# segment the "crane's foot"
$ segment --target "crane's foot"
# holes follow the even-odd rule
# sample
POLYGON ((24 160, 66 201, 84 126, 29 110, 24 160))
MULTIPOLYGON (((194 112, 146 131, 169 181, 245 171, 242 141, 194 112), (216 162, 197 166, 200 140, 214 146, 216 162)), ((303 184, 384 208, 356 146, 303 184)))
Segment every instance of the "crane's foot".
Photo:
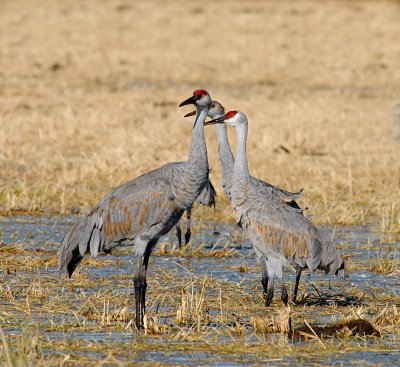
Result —
POLYGON ((189 228, 185 234, 185 244, 187 245, 189 243, 191 236, 191 232, 189 228))
POLYGON ((263 295, 265 301, 268 293, 268 287, 269 279, 266 264, 264 260, 262 263, 261 269, 262 271, 261 283, 263 288, 263 295))
POLYGON ((297 300, 297 296, 299 284, 300 279, 303 268, 297 265, 296 270, 296 277, 294 289, 293 294, 292 301, 294 304, 298 304, 297 300))
POLYGON ((268 307, 269 307, 272 301, 274 293, 273 287, 270 287, 268 290, 268 291, 265 297, 265 306, 268 307))
POLYGON ((141 332, 140 331, 144 330, 144 327, 143 323, 139 323, 135 322, 135 324, 137 331, 141 332))
POLYGON ((281 299, 285 306, 289 305, 288 304, 288 292, 285 285, 283 284, 282 283, 281 294, 281 299))
POLYGON ((181 240, 182 234, 181 228, 177 226, 176 229, 176 234, 178 241, 179 248, 181 248, 182 244, 182 238, 181 240))
POLYGON ((135 322, 136 328, 138 331, 144 329, 144 324, 145 302, 145 294, 147 286, 147 283, 145 279, 141 277, 139 277, 134 279, 135 291, 136 314, 136 318, 135 322))

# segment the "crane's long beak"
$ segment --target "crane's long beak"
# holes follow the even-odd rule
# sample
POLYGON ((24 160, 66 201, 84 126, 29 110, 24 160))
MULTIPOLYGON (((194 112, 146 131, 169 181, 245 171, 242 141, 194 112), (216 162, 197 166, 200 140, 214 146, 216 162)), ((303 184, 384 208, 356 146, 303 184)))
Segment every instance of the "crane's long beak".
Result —
POLYGON ((208 121, 205 122, 204 125, 211 125, 215 124, 224 123, 226 119, 225 115, 223 116, 222 116, 218 118, 208 121))
POLYGON ((191 104, 195 104, 195 103, 197 99, 193 96, 191 96, 191 97, 180 103, 179 107, 180 107, 191 104))
POLYGON ((186 117, 195 116, 196 115, 196 111, 191 111, 193 112, 190 112, 184 115, 185 119, 186 117))

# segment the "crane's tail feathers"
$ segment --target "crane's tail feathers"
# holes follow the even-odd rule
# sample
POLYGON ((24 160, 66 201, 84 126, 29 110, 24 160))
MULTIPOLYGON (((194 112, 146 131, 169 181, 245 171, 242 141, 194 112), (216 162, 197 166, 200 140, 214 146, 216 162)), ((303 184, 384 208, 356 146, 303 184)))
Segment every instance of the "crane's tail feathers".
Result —
POLYGON ((203 190, 200 194, 196 200, 196 202, 197 202, 203 205, 211 207, 214 206, 215 208, 216 200, 216 195, 217 197, 216 191, 213 185, 210 180, 209 180, 203 190))
POLYGON ((302 197, 304 189, 302 188, 298 191, 291 194, 293 194, 292 199, 295 200, 296 200, 302 197))
POLYGON ((209 181, 210 191, 210 202, 209 206, 212 207, 213 205, 215 209, 216 202, 216 199, 217 195, 216 191, 211 181, 209 181))
POLYGON ((281 201, 282 199, 285 203, 294 208, 299 209, 301 210, 300 206, 297 204, 296 200, 297 200, 302 197, 303 188, 298 191, 293 193, 294 192, 292 192, 281 190, 281 201))
POLYGON ((348 277, 348 272, 345 266, 345 262, 340 250, 337 249, 333 242, 328 240, 324 240, 322 250, 321 264, 321 268, 324 269, 327 274, 332 274, 340 278, 344 278, 348 277))
POLYGON ((349 273, 345 265, 345 262, 343 261, 341 268, 338 269, 335 274, 338 278, 344 279, 349 277, 349 273))
POLYGON ((105 242, 104 235, 101 230, 101 219, 99 223, 99 218, 87 217, 74 225, 64 238, 62 242, 59 254, 59 273, 68 273, 69 277, 71 276, 83 258, 85 254, 90 252, 92 256, 96 257, 99 251, 103 250, 104 242, 105 242))

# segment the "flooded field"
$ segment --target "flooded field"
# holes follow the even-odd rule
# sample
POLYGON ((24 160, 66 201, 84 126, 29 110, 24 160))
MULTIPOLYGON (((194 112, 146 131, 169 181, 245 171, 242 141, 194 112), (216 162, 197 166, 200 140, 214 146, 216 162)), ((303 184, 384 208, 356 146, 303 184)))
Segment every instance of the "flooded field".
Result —
MULTIPOLYGON (((60 365, 136 365, 241 366, 245 365, 296 366, 333 365, 360 366, 394 366, 400 358, 400 295, 398 256, 400 245, 399 238, 383 236, 374 226, 323 227, 325 235, 332 237, 347 259, 351 276, 343 281, 319 273, 311 276, 304 273, 300 286, 300 305, 282 306, 277 285, 276 295, 271 307, 265 309, 261 293, 260 270, 250 246, 233 223, 207 221, 201 224, 195 223, 190 247, 178 250, 173 232, 161 240, 150 260, 148 275, 146 331, 138 335, 133 324, 133 273, 134 259, 129 248, 116 249, 111 255, 85 259, 82 268, 70 279, 59 277, 57 271, 57 253, 62 237, 77 218, 56 216, 50 217, 21 216, 0 218, 0 319, 4 348, 0 357, 3 363, 26 361, 25 365, 60 365), (381 337, 356 332, 347 327, 338 327, 335 332, 324 336, 318 334, 318 327, 366 319, 381 337)), ((294 273, 288 270, 286 278, 289 287, 293 287, 294 273)))
MULTIPOLYGON (((398 117, 400 78, 400 1, 387 0, 351 1, 164 1, 91 0, 87 1, 1 1, 0 26, 0 366, 131 366, 244 366, 398 366, 400 358, 400 288, 399 277, 400 205, 399 164, 398 117), (249 118, 247 150, 251 175, 293 192, 305 188, 301 206, 323 230, 343 251, 351 277, 343 281, 320 274, 301 276, 299 304, 282 305, 278 283, 271 307, 266 308, 261 292, 260 269, 250 245, 233 223, 234 213, 220 183, 222 173, 215 127, 205 128, 210 175, 218 195, 216 210, 195 215, 191 245, 178 250, 174 232, 162 239, 150 259, 146 299, 147 313, 145 332, 138 334, 132 322, 135 313, 133 275, 135 262, 131 248, 120 248, 105 256, 86 258, 70 280, 57 273, 57 254, 61 240, 77 217, 71 215, 86 212, 112 188, 169 162, 185 161, 188 157, 193 121, 182 116, 190 111, 177 108, 180 102, 202 87, 229 110, 242 110, 249 118)), ((233 150, 237 148, 236 132, 230 126, 227 133, 233 150)), ((285 277, 290 292, 293 288, 294 274, 289 268, 285 277)))

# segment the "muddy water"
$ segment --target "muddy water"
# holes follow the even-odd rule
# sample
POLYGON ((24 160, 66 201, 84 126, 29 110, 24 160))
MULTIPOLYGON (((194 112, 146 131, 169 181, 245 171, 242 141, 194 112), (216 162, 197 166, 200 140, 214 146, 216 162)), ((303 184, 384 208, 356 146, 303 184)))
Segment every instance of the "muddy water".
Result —
MULTIPOLYGON (((195 247, 205 243, 203 252, 219 250, 228 248, 234 250, 234 255, 225 258, 197 256, 192 257, 155 255, 151 258, 149 268, 149 278, 156 280, 164 269, 172 269, 176 277, 199 276, 205 275, 248 290, 256 303, 259 289, 254 290, 254 284, 259 282, 259 271, 249 242, 244 239, 234 224, 210 221, 201 224, 195 222, 191 246, 195 247), (248 267, 248 272, 238 272, 238 266, 248 267)), ((378 351, 337 353, 302 358, 286 356, 277 359, 273 359, 246 353, 234 358, 226 354, 216 354, 211 351, 190 350, 190 345, 186 348, 182 348, 183 341, 174 341, 177 347, 164 350, 159 345, 166 341, 156 337, 146 337, 146 343, 154 346, 142 351, 135 351, 134 362, 155 362, 178 365, 238 366, 259 364, 295 366, 299 365, 312 366, 319 363, 351 366, 394 365, 400 360, 400 353, 396 347, 397 339, 389 333, 382 338, 382 343, 388 344, 387 352, 378 351)), ((0 243, 13 244, 23 244, 26 250, 37 252, 37 256, 48 257, 54 256, 64 235, 77 218, 73 217, 37 217, 22 216, 0 218, 0 243)), ((373 226, 353 226, 349 227, 331 228, 327 227, 322 229, 325 234, 343 247, 343 255, 351 255, 351 262, 365 264, 376 260, 378 250, 385 257, 400 252, 400 241, 389 244, 381 243, 381 235, 375 231, 373 226)), ((400 290, 399 274, 387 275, 371 271, 371 267, 366 265, 364 269, 357 269, 351 272, 349 279, 344 283, 321 274, 303 276, 302 293, 315 294, 314 282, 329 284, 329 290, 334 293, 348 292, 353 288, 368 294, 380 290, 390 298, 391 294, 398 295, 400 290)), ((51 340, 82 340, 86 342, 128 344, 136 337, 134 331, 108 329, 92 331, 78 330, 61 332, 39 327, 41 333, 51 340)), ((130 249, 119 249, 106 257, 108 265, 99 267, 87 266, 85 270, 91 279, 131 276, 133 269, 133 258, 130 249)), ((9 327, 5 324, 1 326, 7 333, 18 333, 26 326, 13 321, 9 327)), ((39 325, 48 321, 49 316, 44 313, 30 316, 32 323, 39 325)), ((39 267, 38 271, 45 277, 56 277, 56 267, 45 268, 39 267)), ((271 335, 261 338, 267 344, 282 343, 282 335, 271 335)), ((77 353, 96 360, 105 356, 99 352, 82 351, 77 353)), ((74 315, 50 315, 56 322, 73 321, 74 315)), ((173 318, 167 309, 160 317, 160 323, 173 323, 173 318)), ((213 343, 228 343, 231 337, 221 334, 213 339, 213 343)), ((324 323, 332 320, 331 316, 322 315, 312 318, 314 322, 324 323)), ((83 290, 89 295, 100 291, 95 282, 83 290)), ((175 234, 172 232, 159 241, 172 244, 176 242, 175 234)), ((133 293, 131 288, 118 285, 112 291, 123 293, 133 293)), ((248 343, 260 343, 260 339, 250 332, 246 337, 248 343)), ((0 280, 12 282, 12 275, 7 275, 0 269, 0 280)), ((286 279, 291 283, 294 279, 293 272, 288 272, 286 279)), ((244 317, 242 321, 246 328, 250 328, 248 318, 244 317)), ((210 314, 219 312, 211 307, 210 314)), ((58 353, 49 347, 48 353, 58 353)), ((83 291, 78 288, 73 291, 77 293, 83 291)), ((153 286, 149 282, 149 293, 153 286)), ((0 299, 0 306, 6 302, 0 299)))

